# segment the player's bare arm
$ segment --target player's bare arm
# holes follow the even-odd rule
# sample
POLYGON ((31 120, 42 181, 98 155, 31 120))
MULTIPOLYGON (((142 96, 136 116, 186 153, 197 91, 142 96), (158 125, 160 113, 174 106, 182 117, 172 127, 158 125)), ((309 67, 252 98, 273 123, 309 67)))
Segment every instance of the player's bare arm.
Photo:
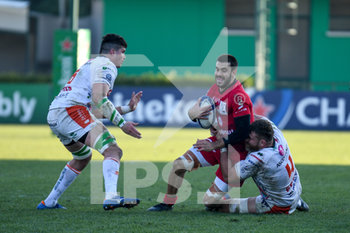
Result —
POLYGON ((211 142, 205 139, 201 140, 197 139, 197 141, 193 146, 199 150, 197 151, 211 151, 222 148, 225 146, 224 140, 222 139, 216 140, 218 141, 211 142))
POLYGON ((120 127, 124 133, 136 138, 141 138, 141 133, 134 127, 138 124, 137 123, 131 122, 126 122, 124 119, 116 109, 112 102, 107 99, 107 94, 109 90, 109 86, 107 84, 103 83, 95 83, 97 84, 93 84, 92 91, 92 100, 94 104, 103 116, 104 116, 108 119, 114 124, 120 127))
POLYGON ((227 149, 226 151, 222 151, 220 157, 220 165, 223 176, 223 177, 228 184, 233 186, 237 185, 240 181, 240 178, 236 170, 235 163, 234 161, 237 161, 237 158, 239 158, 239 152, 233 147, 229 149, 230 153, 228 153, 227 149))

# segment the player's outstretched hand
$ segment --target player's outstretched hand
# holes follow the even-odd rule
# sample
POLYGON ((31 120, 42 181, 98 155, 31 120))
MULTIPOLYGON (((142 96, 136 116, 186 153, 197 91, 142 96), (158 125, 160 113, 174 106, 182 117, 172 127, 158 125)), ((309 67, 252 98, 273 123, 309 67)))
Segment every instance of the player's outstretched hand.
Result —
POLYGON ((200 119, 208 119, 207 117, 212 109, 210 105, 202 107, 200 107, 200 103, 201 99, 199 98, 193 107, 189 109, 188 114, 191 120, 200 119))
POLYGON ((141 138, 141 133, 134 127, 138 125, 138 123, 133 122, 129 121, 125 123, 123 127, 121 127, 122 131, 127 134, 131 136, 139 139, 141 138))
POLYGON ((141 91, 135 94, 135 92, 133 92, 130 100, 128 104, 130 108, 131 111, 134 111, 136 109, 137 105, 141 99, 143 92, 141 91))

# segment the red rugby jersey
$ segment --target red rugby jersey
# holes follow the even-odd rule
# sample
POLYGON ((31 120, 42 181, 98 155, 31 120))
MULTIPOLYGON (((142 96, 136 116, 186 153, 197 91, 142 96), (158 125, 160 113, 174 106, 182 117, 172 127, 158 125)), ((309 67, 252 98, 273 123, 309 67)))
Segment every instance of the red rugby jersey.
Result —
POLYGON ((208 90, 207 95, 213 99, 215 103, 216 107, 216 113, 218 125, 219 125, 221 134, 227 135, 233 132, 237 128, 233 118, 250 114, 250 123, 254 122, 253 107, 250 98, 239 81, 238 80, 221 94, 219 90, 219 87, 215 84, 208 90))

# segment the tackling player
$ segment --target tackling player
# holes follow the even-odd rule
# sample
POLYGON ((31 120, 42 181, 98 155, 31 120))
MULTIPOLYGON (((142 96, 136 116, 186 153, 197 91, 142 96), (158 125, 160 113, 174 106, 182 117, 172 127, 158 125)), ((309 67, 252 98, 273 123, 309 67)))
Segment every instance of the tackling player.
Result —
POLYGON ((260 191, 260 195, 256 197, 244 198, 234 198, 226 200, 222 200, 223 193, 216 193, 215 196, 207 197, 204 201, 209 209, 223 212, 238 213, 268 213, 291 214, 297 209, 301 211, 308 211, 309 207, 300 197, 302 189, 298 172, 294 164, 287 142, 282 133, 273 123, 264 118, 255 121, 251 124, 249 137, 246 141, 246 148, 250 152, 244 161, 229 164, 229 180, 229 184, 252 177, 260 191))
MULTIPOLYGON (((244 90, 241 84, 236 78, 238 63, 235 57, 231 55, 222 55, 217 58, 216 64, 215 79, 216 83, 209 89, 207 95, 211 97, 215 102, 217 115, 215 128, 211 126, 211 132, 213 136, 205 140, 213 142, 222 141, 222 149, 218 148, 214 148, 209 151, 200 151, 192 146, 186 153, 175 160, 171 171, 168 180, 167 192, 162 203, 156 205, 148 209, 150 211, 164 211, 171 210, 177 199, 177 194, 178 190, 182 184, 185 173, 192 171, 200 167, 214 166, 220 163, 220 153, 227 153, 227 147, 231 153, 229 144, 234 145, 237 159, 245 159, 247 152, 244 146, 244 140, 249 136, 249 125, 254 120, 252 108, 252 103, 249 97, 244 90), (229 139, 222 139, 227 136, 229 139)), ((219 165, 214 182, 208 190, 209 193, 214 193, 219 191, 224 193, 228 191, 228 187, 219 165)), ((200 98, 195 105, 190 109, 188 115, 193 120, 203 118, 207 115, 211 107, 199 107, 200 98)), ((238 186, 241 184, 238 182, 238 186)))
POLYGON ((115 107, 107 97, 111 92, 118 73, 118 69, 125 60, 125 51, 128 45, 121 36, 114 34, 108 34, 103 37, 100 49, 100 56, 90 60, 77 70, 63 88, 50 105, 47 118, 50 128, 60 140, 67 150, 72 153, 73 158, 63 169, 57 182, 48 197, 37 206, 37 209, 49 209, 66 208, 57 203, 59 198, 88 164, 92 157, 91 147, 100 152, 104 156, 103 167, 103 173, 105 185, 105 199, 103 203, 103 208, 107 210, 119 207, 125 207, 129 208, 135 206, 139 203, 138 199, 123 198, 117 195, 117 185, 120 162, 122 155, 122 150, 117 144, 114 137, 98 118, 107 118, 114 124, 121 128, 124 133, 136 138, 141 138, 141 134, 135 127, 137 123, 125 121, 122 115, 135 110, 143 92, 133 93, 128 106, 115 107))

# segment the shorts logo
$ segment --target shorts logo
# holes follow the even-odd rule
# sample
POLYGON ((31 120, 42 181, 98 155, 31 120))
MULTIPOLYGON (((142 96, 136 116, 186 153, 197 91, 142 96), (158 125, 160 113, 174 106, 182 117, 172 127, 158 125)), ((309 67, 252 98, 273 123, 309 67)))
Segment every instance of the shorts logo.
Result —
POLYGON ((66 110, 71 119, 77 123, 77 124, 83 128, 87 127, 89 124, 94 122, 89 112, 86 107, 80 106, 81 105, 77 105, 75 106, 74 106, 66 108, 66 110))
POLYGON ((243 94, 239 93, 235 95, 234 98, 234 102, 238 105, 243 105, 245 101, 245 96, 243 94))
POLYGON ((57 127, 58 123, 57 121, 51 121, 53 122, 48 122, 49 126, 52 127, 57 127))

